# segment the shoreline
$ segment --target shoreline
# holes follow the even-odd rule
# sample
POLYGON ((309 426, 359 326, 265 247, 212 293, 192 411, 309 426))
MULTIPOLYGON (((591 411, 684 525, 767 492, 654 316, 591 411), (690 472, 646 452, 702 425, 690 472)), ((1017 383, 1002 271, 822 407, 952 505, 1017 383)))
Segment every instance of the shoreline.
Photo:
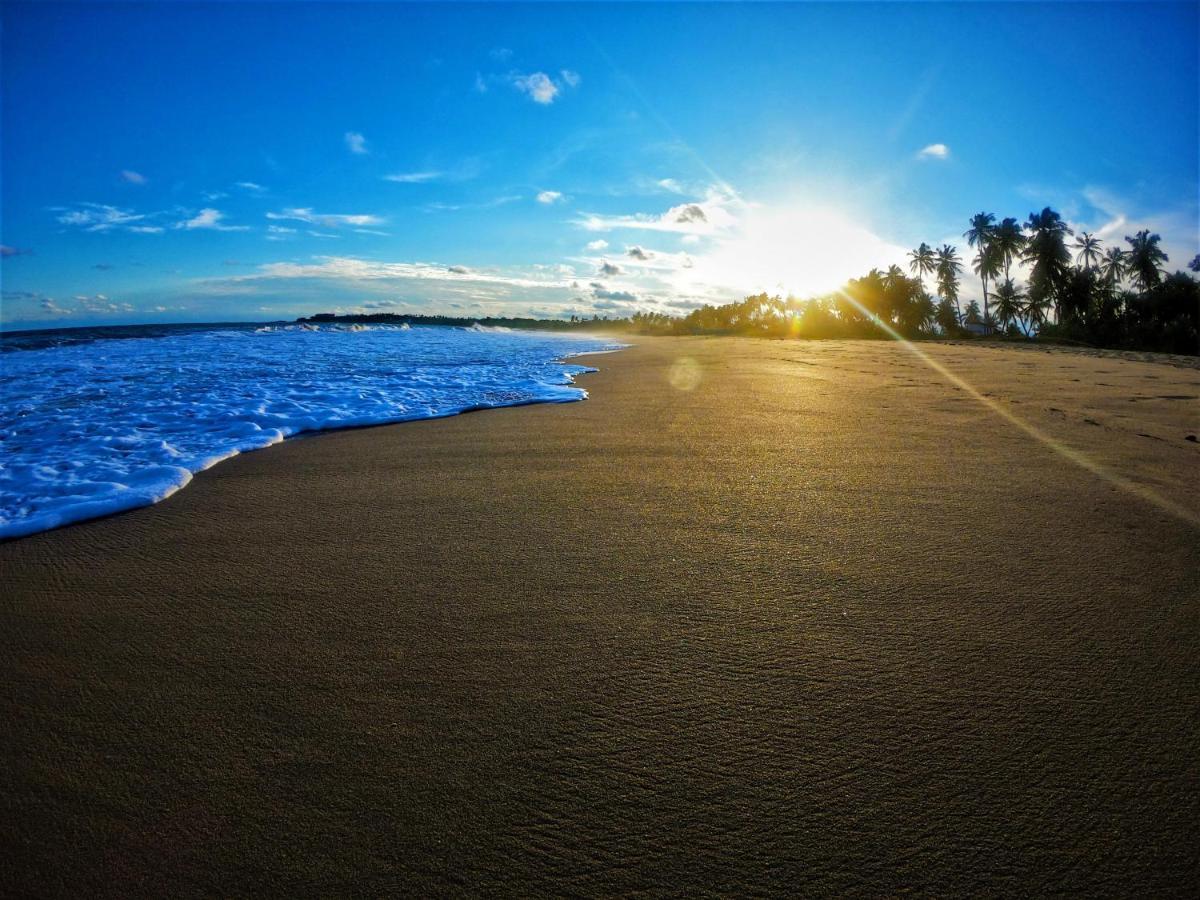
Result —
MULTIPOLYGON (((168 502, 0 544, 4 732, 1 849, 10 889, 28 893, 436 892, 617 893, 635 890, 794 893, 998 892, 1177 893, 1200 869, 1192 835, 1200 810, 1194 762, 1200 700, 1199 532, 1032 440, 890 343, 639 337, 587 379, 588 403, 529 404, 494 416, 456 416, 310 434, 209 468, 168 502)), ((1015 355, 924 343, 920 349, 1075 453, 1197 511, 1195 423, 1200 373, 1167 366, 1066 354, 1015 355)))
MULTIPOLYGON (((226 448, 223 453, 209 457, 199 467, 173 466, 169 468, 183 474, 151 495, 143 486, 133 487, 144 481, 148 470, 168 468, 161 464, 144 466, 140 469, 127 473, 125 487, 131 498, 121 505, 113 499, 105 501, 77 501, 73 506, 59 508, 17 521, 0 522, 0 544, 51 531, 126 513, 132 510, 165 502, 188 486, 197 475, 240 455, 266 450, 290 440, 327 432, 401 424, 429 419, 443 418, 492 409, 512 408, 541 403, 565 403, 587 399, 587 391, 576 387, 576 378, 589 372, 562 371, 563 382, 538 382, 548 392, 559 388, 576 389, 581 396, 542 396, 508 402, 474 404, 441 412, 356 423, 337 423, 299 429, 287 434, 276 434, 276 438, 258 445, 226 448), (80 508, 99 509, 80 514, 80 508), (54 524, 43 524, 47 519, 54 524)), ((583 353, 565 353, 552 359, 550 364, 581 368, 569 360, 583 353)), ((627 344, 607 350, 587 351, 596 354, 621 351, 627 344)), ((597 339, 609 340, 606 336, 596 335, 597 339)), ((560 336, 547 332, 548 337, 560 336)))

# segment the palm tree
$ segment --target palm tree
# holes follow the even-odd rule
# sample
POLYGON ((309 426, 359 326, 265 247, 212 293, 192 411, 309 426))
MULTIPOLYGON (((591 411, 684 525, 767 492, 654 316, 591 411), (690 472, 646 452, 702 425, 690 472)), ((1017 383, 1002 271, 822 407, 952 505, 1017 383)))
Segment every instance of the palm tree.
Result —
POLYGON ((1168 256, 1157 246, 1161 239, 1158 234, 1152 234, 1147 230, 1141 230, 1133 238, 1126 236, 1126 240, 1131 246, 1128 255, 1126 270, 1132 281, 1144 291, 1156 286, 1161 281, 1160 263, 1168 261, 1168 256))
POLYGON ((1071 260, 1070 253, 1065 243, 1066 235, 1074 234, 1057 212, 1047 207, 1039 213, 1031 213, 1025 227, 1029 233, 1022 258, 1032 264, 1028 291, 1031 302, 1041 309, 1048 308, 1052 301, 1058 314, 1058 296, 1071 260))
POLYGON ((1011 279, 1006 279, 996 289, 994 296, 996 301, 995 312, 1001 328, 1008 330, 1021 317, 1025 298, 1025 292, 1014 284, 1011 279))
POLYGON ((996 227, 993 235, 992 242, 1003 261, 1005 278, 1010 280, 1010 267, 1013 260, 1021 255, 1025 245, 1025 238, 1020 223, 1014 218, 1009 217, 1002 220, 996 227))
POLYGON ((961 260, 954 246, 946 244, 937 251, 937 275, 939 295, 950 301, 954 304, 957 316, 961 319, 961 311, 958 301, 958 294, 959 276, 962 270, 961 260))
POLYGON ((1036 298, 1031 294, 1027 294, 1025 303, 1022 311, 1027 324, 1027 328, 1031 333, 1035 328, 1039 328, 1047 322, 1048 313, 1051 303, 1050 297, 1046 296, 1036 298))
POLYGON ((983 318, 985 323, 990 324, 988 285, 990 279, 998 278, 1002 268, 1002 259, 994 244, 990 243, 985 246, 981 247, 974 264, 974 271, 980 278, 983 286, 984 312, 983 318))
POLYGON ((993 213, 979 212, 970 221, 971 227, 962 235, 967 239, 969 246, 978 248, 973 270, 980 276, 983 288, 984 310, 984 320, 988 321, 988 279, 998 274, 999 266, 998 258, 989 259, 992 255, 990 249, 995 230, 995 217, 993 213))
POLYGON ((923 276, 934 274, 937 270, 937 264, 935 258, 935 250, 922 241, 919 247, 909 253, 910 263, 910 271, 917 276, 923 285, 923 276))
POLYGON ((1090 269, 1102 260, 1102 254, 1099 248, 1102 242, 1089 232, 1081 232, 1075 241, 1073 246, 1078 252, 1076 258, 1077 262, 1085 269, 1090 269))
POLYGON ((1107 284, 1111 287, 1115 287, 1127 275, 1127 267, 1126 252, 1120 248, 1115 246, 1109 248, 1105 253, 1101 262, 1101 272, 1107 284))

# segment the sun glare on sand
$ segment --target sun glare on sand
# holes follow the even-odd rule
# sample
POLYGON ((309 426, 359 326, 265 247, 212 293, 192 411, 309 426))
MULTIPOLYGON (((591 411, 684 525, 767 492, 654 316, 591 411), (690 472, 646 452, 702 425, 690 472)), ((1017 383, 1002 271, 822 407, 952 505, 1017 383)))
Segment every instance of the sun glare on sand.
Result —
POLYGON ((802 298, 832 291, 875 267, 885 268, 892 263, 904 263, 904 248, 889 243, 835 209, 801 204, 784 206, 750 206, 741 219, 737 233, 722 241, 703 259, 702 270, 695 274, 709 282, 752 292, 765 292, 802 298))

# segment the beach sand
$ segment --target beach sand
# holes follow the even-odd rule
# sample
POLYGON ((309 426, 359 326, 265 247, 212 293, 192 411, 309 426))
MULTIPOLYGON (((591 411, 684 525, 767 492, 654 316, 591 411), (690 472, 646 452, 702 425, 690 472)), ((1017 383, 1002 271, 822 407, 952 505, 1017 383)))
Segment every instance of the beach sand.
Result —
POLYGON ((1200 876, 1200 527, 1200 442, 1200 371, 1101 355, 962 345, 921 346, 997 405, 993 410, 894 343, 662 338, 592 360, 602 371, 580 379, 591 399, 314 436, 226 461, 159 506, 0 545, 2 715, 0 882, 9 894, 516 893, 984 893, 1191 894, 1200 876))

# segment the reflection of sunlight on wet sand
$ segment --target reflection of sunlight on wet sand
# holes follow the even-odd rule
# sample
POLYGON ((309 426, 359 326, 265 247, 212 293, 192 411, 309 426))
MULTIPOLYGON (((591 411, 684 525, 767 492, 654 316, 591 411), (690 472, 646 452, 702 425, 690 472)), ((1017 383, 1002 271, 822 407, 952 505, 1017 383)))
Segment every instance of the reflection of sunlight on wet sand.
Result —
POLYGON ((1067 446, 1016 415, 994 400, 982 394, 968 382, 931 357, 844 291, 838 290, 840 297, 853 305, 893 339, 902 345, 927 366, 955 386, 963 390, 988 409, 1049 448, 1062 457, 1113 485, 1146 501, 1196 527, 1200 527, 1200 515, 1160 495, 1148 486, 1137 483, 1105 468, 1079 451, 1067 446))

